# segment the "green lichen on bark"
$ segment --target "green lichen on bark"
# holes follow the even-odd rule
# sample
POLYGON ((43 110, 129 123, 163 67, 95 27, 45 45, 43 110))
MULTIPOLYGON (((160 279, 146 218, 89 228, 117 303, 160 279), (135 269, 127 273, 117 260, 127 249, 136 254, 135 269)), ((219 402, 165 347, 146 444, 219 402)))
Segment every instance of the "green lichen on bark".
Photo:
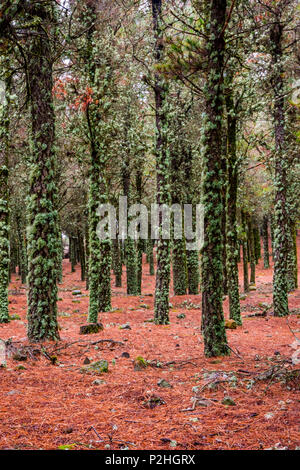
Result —
POLYGON ((110 238, 100 239, 98 235, 98 225, 102 219, 98 211, 100 205, 108 203, 108 193, 106 177, 108 158, 109 160, 108 138, 110 131, 110 120, 109 111, 111 102, 110 87, 113 83, 111 63, 106 57, 107 52, 106 48, 101 48, 101 41, 98 41, 97 30, 95 26, 97 19, 96 6, 90 3, 84 6, 81 12, 81 19, 88 29, 81 45, 81 57, 84 70, 83 75, 92 92, 92 101, 86 107, 86 119, 90 149, 90 179, 88 209, 89 251, 88 271, 90 295, 88 319, 89 323, 97 323, 99 312, 111 311, 111 291, 110 274, 112 261, 111 248, 111 242, 110 238), (102 60, 96 60, 101 56, 102 60))
POLYGON ((19 273, 21 276, 22 283, 24 284, 27 282, 28 268, 27 251, 26 228, 26 223, 21 216, 21 214, 17 212, 16 216, 17 232, 18 239, 19 255, 19 273))
POLYGON ((242 324, 240 309, 239 287, 238 266, 238 248, 237 225, 237 220, 236 216, 237 206, 238 175, 236 141, 237 141, 237 119, 235 113, 232 85, 232 75, 227 82, 226 93, 227 127, 227 181, 226 204, 226 257, 227 281, 229 300, 229 306, 230 318, 240 325, 242 324))
POLYGON ((122 256, 120 242, 118 239, 114 239, 116 240, 113 240, 113 244, 114 264, 115 284, 116 287, 122 287, 122 273, 123 269, 122 262, 122 256))
MULTIPOLYGON (((10 257, 9 253, 10 249, 9 236, 9 208, 8 169, 8 159, 9 137, 9 100, 8 98, 5 104, 0 103, 0 323, 6 323, 9 321, 8 302, 8 287, 9 279, 10 257)), ((6 83, 7 89, 7 99, 9 96, 9 90, 8 83, 6 83)))
POLYGON ((147 242, 147 256, 149 264, 149 273, 151 276, 155 274, 154 269, 154 262, 153 245, 153 240, 149 239, 147 242))
MULTIPOLYGON (((165 204, 169 206, 171 201, 170 194, 170 159, 168 145, 168 86, 163 76, 156 72, 154 89, 155 99, 156 137, 155 145, 156 167, 157 178, 156 191, 156 201, 158 205, 165 204)), ((169 324, 169 296, 170 274, 170 241, 165 236, 161 216, 159 219, 157 249, 157 266, 156 275, 155 298, 154 319, 156 324, 169 324)), ((153 31, 155 40, 154 51, 155 62, 157 66, 162 63, 164 54, 164 49, 162 19, 162 0, 152 0, 153 31)))
POLYGON ((263 247, 263 254, 264 268, 267 269, 270 267, 269 254, 269 235, 268 226, 269 220, 268 215, 264 215, 263 218, 262 227, 263 247))
POLYGON ((250 284, 255 284, 256 267, 255 246, 254 225, 254 221, 253 216, 249 215, 248 214, 247 220, 248 218, 248 242, 249 250, 250 270, 250 284))
POLYGON ((290 220, 290 228, 288 248, 287 261, 287 287, 289 292, 296 290, 298 287, 298 272, 297 253, 296 224, 290 220))
POLYGON ((188 285, 188 294, 192 295, 196 295, 199 294, 200 273, 199 270, 199 252, 196 250, 188 250, 186 254, 187 258, 187 263, 188 285))
POLYGON ((58 339, 57 306, 57 269, 56 264, 58 257, 57 225, 58 221, 57 206, 57 196, 55 183, 56 171, 56 155, 54 146, 55 136, 55 122, 52 95, 53 84, 52 71, 52 57, 51 44, 47 29, 53 27, 53 14, 52 9, 48 4, 37 3, 35 7, 36 27, 36 32, 28 40, 27 59, 28 71, 28 80, 30 91, 31 117, 31 159, 30 194, 28 202, 28 326, 28 337, 30 341, 39 341, 47 339, 58 339))
POLYGON ((172 260, 173 276, 173 283, 174 295, 186 295, 187 291, 187 260, 185 246, 185 242, 184 238, 180 238, 182 239, 177 239, 173 240, 172 260))
POLYGON ((273 294, 274 316, 285 316, 289 314, 288 301, 287 268, 288 245, 289 241, 289 233, 287 209, 287 178, 288 162, 286 152, 285 110, 285 94, 283 78, 284 75, 282 42, 283 25, 280 20, 277 16, 270 30, 270 49, 272 61, 272 77, 271 81, 273 90, 274 102, 273 114, 275 139, 274 166, 275 205, 274 210, 274 265, 273 288, 273 294))
POLYGON ((243 210, 241 211, 242 233, 242 242, 243 264, 243 285, 244 291, 245 293, 249 292, 249 282, 248 261, 248 231, 247 216, 243 210))
POLYGON ((254 235, 255 253, 255 259, 257 265, 261 256, 261 244, 259 228, 257 222, 255 222, 253 229, 254 235))
POLYGON ((229 354, 225 329, 222 299, 223 294, 222 243, 222 233, 221 226, 224 207, 222 203, 222 190, 225 175, 223 174, 221 165, 222 145, 221 141, 224 95, 224 87, 222 77, 222 71, 224 63, 224 55, 225 43, 223 33, 226 11, 226 2, 219 0, 213 0, 210 5, 210 10, 208 19, 209 27, 207 33, 209 37, 206 43, 206 55, 208 59, 207 80, 205 88, 205 99, 206 109, 204 126, 203 151, 203 187, 202 185, 204 212, 204 244, 202 249, 201 268, 202 298, 202 329, 204 340, 204 352, 207 357, 220 356, 229 354))

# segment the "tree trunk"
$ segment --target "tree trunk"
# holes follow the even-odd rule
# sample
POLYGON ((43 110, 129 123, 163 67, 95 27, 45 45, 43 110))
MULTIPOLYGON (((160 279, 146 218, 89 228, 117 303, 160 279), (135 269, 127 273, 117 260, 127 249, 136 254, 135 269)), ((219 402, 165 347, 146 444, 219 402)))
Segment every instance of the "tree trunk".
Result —
MULTIPOLYGON (((164 78, 155 71, 155 83, 154 87, 155 99, 156 131, 156 139, 155 148, 156 162, 157 184, 156 201, 158 205, 165 204, 170 206, 170 191, 169 186, 170 162, 168 148, 168 127, 167 96, 168 88, 164 78)), ((165 237, 163 232, 162 217, 160 213, 159 220, 159 231, 157 245, 157 263, 156 278, 155 301, 154 319, 156 324, 169 324, 169 296, 170 274, 170 241, 165 237)), ((155 63, 158 65, 162 63, 164 54, 163 31, 162 8, 162 0, 152 0, 152 5, 153 27, 155 41, 154 50, 155 63)))
POLYGON ((203 177, 204 232, 204 245, 202 250, 201 267, 202 297, 202 328, 204 339, 204 352, 207 357, 228 355, 230 351, 227 344, 224 321, 222 297, 223 293, 223 282, 222 255, 223 251, 222 242, 222 215, 224 208, 222 201, 222 189, 225 180, 221 165, 222 145, 222 126, 224 95, 222 90, 225 43, 223 33, 226 15, 226 0, 212 0, 210 7, 210 17, 207 18, 209 25, 208 31, 209 37, 206 44, 206 56, 208 61, 207 80, 205 88, 206 114, 205 121, 203 162, 204 166, 203 177))
POLYGON ((266 215, 264 215, 263 219, 262 228, 263 242, 264 262, 264 268, 267 269, 270 267, 269 256, 269 242, 268 223, 268 216, 266 215))
POLYGON ((248 230, 247 219, 246 215, 242 210, 241 215, 242 219, 243 235, 242 245, 243 255, 243 279, 244 291, 245 293, 249 292, 249 284, 248 263, 248 230))
POLYGON ((56 263, 58 256, 58 234, 57 197, 55 181, 56 173, 56 157, 54 149, 55 137, 55 121, 52 94, 53 85, 51 47, 48 30, 53 26, 52 7, 46 4, 34 2, 32 6, 36 25, 36 29, 33 34, 28 33, 27 71, 30 94, 31 108, 31 130, 32 152, 31 164, 32 168, 30 183, 30 193, 28 211, 29 215, 28 248, 28 284, 29 288, 28 297, 28 337, 30 341, 39 341, 47 339, 59 340, 57 317, 57 270, 56 263))
POLYGON ((288 231, 289 233, 287 207, 287 165, 285 123, 285 106, 283 76, 284 72, 282 63, 283 59, 282 44, 282 31, 283 27, 278 17, 271 28, 270 34, 271 52, 273 68, 273 73, 272 82, 274 97, 274 107, 273 111, 274 117, 275 135, 274 174, 275 192, 275 203, 274 214, 275 218, 274 245, 274 265, 273 288, 273 294, 274 316, 285 316, 289 314, 288 303, 287 268, 288 244, 289 240, 288 231))
POLYGON ((248 216, 248 240, 249 246, 250 266, 250 284, 255 284, 255 275, 256 268, 255 247, 254 226, 253 217, 249 215, 248 216))
POLYGON ((236 149, 237 129, 237 120, 235 115, 234 104, 232 93, 232 85, 231 79, 226 91, 227 126, 227 183, 226 206, 226 238, 227 270, 230 318, 235 320, 237 324, 242 325, 240 309, 239 288, 238 265, 238 255, 237 222, 236 218, 237 204, 238 174, 236 149))
POLYGON ((9 231, 9 205, 8 168, 8 159, 9 133, 9 100, 7 100, 6 104, 0 104, 0 323, 6 323, 9 321, 8 302, 8 286, 10 275, 10 254, 9 231))

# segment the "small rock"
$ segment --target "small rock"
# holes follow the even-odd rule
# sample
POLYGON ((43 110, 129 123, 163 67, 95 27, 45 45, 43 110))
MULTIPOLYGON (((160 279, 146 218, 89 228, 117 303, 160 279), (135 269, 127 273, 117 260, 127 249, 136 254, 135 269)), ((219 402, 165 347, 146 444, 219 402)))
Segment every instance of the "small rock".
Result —
POLYGON ((130 358, 130 354, 127 352, 123 352, 121 356, 122 357, 126 358, 130 358))
POLYGON ((131 326, 127 323, 128 324, 124 324, 119 327, 119 329, 123 329, 122 330, 126 329, 131 330, 131 326))
POLYGON ((183 313, 179 314, 177 316, 178 319, 182 319, 186 318, 186 315, 183 313))
POLYGON ((273 418, 274 417, 274 413, 267 413, 264 415, 265 419, 269 420, 273 418))
POLYGON ((27 359, 27 355, 23 353, 19 352, 18 352, 13 355, 13 359, 17 361, 26 361, 27 359))
POLYGON ((237 328, 237 324, 236 324, 235 320, 231 319, 225 321, 225 328, 228 329, 235 329, 237 328))
POLYGON ((83 364, 86 364, 84 365, 89 364, 91 363, 91 362, 89 358, 87 357, 86 357, 83 362, 83 364))
POLYGON ((108 371, 108 362, 105 360, 100 360, 98 361, 97 361, 88 365, 84 366, 81 368, 81 372, 86 373, 94 374, 98 374, 107 373, 108 371))
POLYGON ((168 382, 164 379, 160 379, 157 383, 158 386, 164 388, 173 388, 173 386, 168 382))
POLYGON ((82 325, 80 328, 80 334, 93 334, 98 333, 98 332, 103 330, 104 328, 102 324, 100 323, 89 323, 91 324, 82 325))
POLYGON ((9 320, 13 320, 11 321, 16 320, 21 320, 21 317, 19 315, 15 314, 9 316, 9 320))
POLYGON ((139 356, 135 359, 134 364, 134 370, 137 371, 143 370, 147 368, 148 367, 148 363, 143 357, 139 356))
POLYGON ((92 384, 97 386, 99 385, 106 384, 106 383, 105 381, 100 379, 95 379, 97 380, 94 380, 92 384))
POLYGON ((72 293, 72 295, 76 296, 77 295, 82 295, 82 292, 79 290, 74 290, 72 293))
POLYGON ((67 428, 62 431, 64 434, 71 434, 73 432, 73 428, 71 427, 67 428))
POLYGON ((257 289, 255 285, 250 285, 249 287, 249 291, 256 291, 257 289))
POLYGON ((224 405, 231 406, 236 406, 236 404, 232 398, 228 396, 227 396, 222 400, 222 404, 224 405))

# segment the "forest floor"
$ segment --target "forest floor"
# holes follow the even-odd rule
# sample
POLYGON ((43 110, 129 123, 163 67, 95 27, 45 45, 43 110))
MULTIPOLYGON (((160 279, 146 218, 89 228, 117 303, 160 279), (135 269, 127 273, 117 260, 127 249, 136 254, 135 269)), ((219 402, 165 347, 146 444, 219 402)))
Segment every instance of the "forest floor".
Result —
MULTIPOLYGON (((272 305, 272 269, 265 270, 261 259, 257 267, 256 290, 249 293, 241 303, 243 326, 227 331, 231 353, 230 357, 209 359, 204 357, 200 327, 201 319, 201 296, 170 296, 170 326, 157 326, 147 320, 153 318, 153 309, 155 277, 148 274, 148 265, 144 265, 142 296, 128 297, 124 288, 113 288, 113 312, 99 314, 105 330, 93 335, 79 335, 79 327, 86 323, 88 307, 88 293, 80 279, 80 266, 72 274, 69 260, 64 260, 64 282, 59 287, 58 309, 61 341, 29 346, 26 337, 26 290, 17 275, 13 275, 9 290, 10 315, 17 315, 16 319, 0 327, 0 339, 13 341, 10 348, 15 354, 7 356, 7 368, 0 368, 0 449, 113 449, 128 448, 132 450, 189 449, 235 449, 239 450, 279 448, 294 449, 300 446, 300 378, 291 372, 300 366, 292 364, 292 358, 300 358, 300 348, 296 338, 300 338, 300 290, 294 291, 289 296, 290 316, 286 318, 274 318, 271 307, 265 316, 253 316, 263 312, 267 304, 272 305), (90 374, 84 363, 101 360, 108 361, 108 372, 97 375, 90 374), (134 363, 139 356, 145 359, 147 367, 141 370, 135 370, 134 363), (80 290, 82 294, 73 295, 73 290, 80 290), (127 323, 131 329, 121 329, 127 323), (223 402, 225 396, 231 399, 223 402)), ((223 309, 228 319, 228 297, 223 309)), ((125 287, 125 272, 122 281, 125 287)))

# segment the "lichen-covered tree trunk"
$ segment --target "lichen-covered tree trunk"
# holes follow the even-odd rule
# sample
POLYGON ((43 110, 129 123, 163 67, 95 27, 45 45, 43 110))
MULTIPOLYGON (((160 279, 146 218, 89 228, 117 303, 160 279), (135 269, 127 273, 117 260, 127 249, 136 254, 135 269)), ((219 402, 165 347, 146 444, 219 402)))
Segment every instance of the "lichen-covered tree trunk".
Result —
POLYGON ((274 233, 274 224, 275 224, 274 220, 274 216, 273 213, 270 217, 270 227, 271 245, 271 249, 272 259, 274 262, 274 242, 275 238, 274 233))
POLYGON ((263 246, 263 252, 264 268, 267 269, 270 267, 269 254, 269 241, 268 222, 268 215, 264 215, 262 225, 263 246))
POLYGON ((85 281, 86 269, 85 251, 84 246, 84 239, 82 234, 80 230, 77 231, 77 236, 79 248, 79 258, 81 270, 81 281, 85 281))
POLYGON ((255 221, 253 229, 254 234, 255 252, 255 261, 257 265, 261 256, 261 244, 259 228, 257 222, 258 221, 255 221))
POLYGON ((184 238, 180 239, 174 239, 173 242, 172 258, 173 278, 173 283, 174 295, 186 295, 187 291, 187 260, 185 246, 185 242, 184 238))
POLYGON ((69 244, 70 242, 69 248, 69 252, 71 267, 71 272, 74 273, 77 262, 76 249, 76 244, 77 240, 76 239, 73 235, 69 237, 69 244))
MULTIPOLYGON (((182 226, 182 237, 178 239, 173 237, 172 244, 172 261, 173 281, 173 285, 174 295, 186 295, 187 289, 187 263, 185 241, 183 230, 182 226)), ((182 202, 182 198, 180 193, 180 189, 176 188, 180 183, 176 177, 178 175, 178 171, 175 160, 177 159, 176 152, 172 159, 172 203, 180 205, 182 202)), ((174 227, 174 220, 172 220, 172 227, 174 227)))
POLYGON ((57 211, 57 192, 55 184, 56 172, 56 156, 54 147, 55 139, 55 122, 52 95, 53 84, 52 73, 52 61, 51 46, 48 32, 52 22, 52 8, 46 3, 35 3, 34 10, 36 29, 32 34, 28 33, 27 66, 27 73, 30 93, 31 111, 31 162, 32 170, 30 178, 30 192, 28 208, 28 220, 29 224, 28 237, 28 337, 30 341, 53 340, 59 338, 57 318, 57 270, 56 263, 58 258, 57 251, 58 246, 57 229, 58 216, 57 211))
POLYGON ((297 256, 296 233, 296 225, 294 221, 290 220, 289 229, 290 227, 289 240, 287 260, 287 277, 288 291, 290 292, 297 289, 298 285, 298 273, 297 256))
POLYGON ((111 310, 111 242, 110 238, 100 239, 98 235, 98 225, 101 220, 101 216, 98 211, 101 205, 108 203, 108 199, 106 179, 108 152, 106 141, 107 124, 106 117, 107 110, 110 109, 110 100, 108 88, 111 81, 111 65, 105 58, 102 62, 98 60, 101 53, 98 48, 96 33, 97 11, 95 2, 89 2, 84 5, 82 13, 82 21, 87 30, 83 47, 81 49, 84 66, 85 77, 92 91, 93 101, 86 106, 86 118, 90 148, 90 176, 88 221, 89 235, 89 260, 88 264, 89 274, 89 288, 90 292, 88 321, 95 324, 98 319, 98 313, 111 310))
POLYGON ((245 293, 249 292, 249 283, 248 262, 248 242, 247 244, 248 236, 248 230, 247 219, 246 215, 243 210, 241 213, 242 224, 243 234, 242 244, 243 260, 243 283, 244 291, 245 293))
MULTIPOLYGON (((126 269, 126 278, 127 294, 132 296, 138 295, 138 265, 137 252, 136 247, 135 240, 128 236, 128 238, 124 241, 125 247, 126 269)), ((129 162, 129 156, 127 152, 125 156, 124 156, 122 168, 122 174, 123 194, 127 199, 127 204, 129 208, 132 200, 131 193, 131 182, 129 162)), ((127 136, 127 132, 126 130, 125 139, 127 136)))
POLYGON ((249 215, 248 215, 248 239, 249 247, 250 267, 250 284, 255 284, 256 267, 255 248, 254 226, 253 216, 249 215))
POLYGON ((97 230, 100 219, 98 212, 99 205, 107 202, 105 183, 103 179, 103 175, 102 171, 105 166, 105 156, 100 157, 102 153, 97 151, 93 138, 91 138, 91 170, 90 183, 89 206, 89 282, 90 296, 88 320, 93 323, 96 323, 98 319, 98 312, 111 311, 111 286, 110 281, 111 259, 111 239, 100 240, 97 230))
POLYGON ((99 222, 99 218, 97 214, 97 210, 100 203, 99 199, 100 195, 99 180, 100 182, 100 165, 99 156, 94 148, 94 144, 92 140, 90 181, 89 196, 89 222, 88 226, 89 230, 89 313, 88 318, 90 322, 97 322, 99 310, 100 310, 99 302, 100 262, 101 258, 100 245, 100 241, 97 232, 97 227, 99 222))
POLYGON ((88 223, 86 223, 85 228, 85 235, 84 239, 85 243, 85 250, 86 268, 86 290, 90 289, 89 288, 89 232, 88 223))
POLYGON ((286 152, 285 110, 284 87, 283 78, 284 72, 283 65, 282 36, 283 26, 278 17, 270 29, 270 40, 272 63, 272 82, 274 98, 274 105, 273 112, 274 120, 275 142, 274 167, 275 200, 274 217, 275 226, 274 235, 274 265, 273 288, 273 296, 274 316, 285 316, 289 314, 288 301, 287 270, 287 262, 289 238, 289 233, 287 209, 287 172, 288 162, 286 152))
MULTIPOLYGON (((8 198, 9 194, 8 181, 8 156, 9 134, 9 98, 6 102, 0 103, 0 323, 6 323, 9 321, 8 300, 8 286, 10 274, 10 260, 9 225, 9 203, 8 198)), ((9 93, 9 90, 7 90, 7 97, 9 93)))
POLYGON ((202 328, 204 339, 204 352, 207 357, 227 355, 229 354, 225 329, 222 299, 223 292, 222 245, 222 215, 224 208, 222 201, 222 188, 224 184, 224 176, 221 165, 222 145, 222 123, 224 100, 222 84, 223 80, 222 75, 223 71, 225 43, 223 33, 226 14, 226 0, 212 0, 208 21, 209 25, 208 30, 209 37, 206 43, 206 54, 208 63, 207 76, 207 82, 204 90, 205 94, 206 113, 205 117, 203 163, 204 167, 203 176, 204 234, 204 243, 202 251, 201 266, 202 301, 202 328))
MULTIPOLYGON (((168 107, 167 96, 168 88, 164 78, 159 73, 155 72, 155 80, 154 91, 155 95, 156 137, 155 147, 157 180, 156 193, 156 201, 158 205, 165 204, 170 206, 170 162, 168 146, 168 107)), ((169 324, 169 296, 170 274, 170 241, 163 232, 162 216, 160 212, 158 227, 157 256, 156 284, 155 293, 155 303, 154 318, 156 324, 169 324)), ((154 56, 156 65, 162 64, 164 52, 163 32, 162 9, 162 0, 152 0, 152 5, 153 27, 155 41, 154 50, 154 56)))
MULTIPOLYGON (((227 184, 227 177, 225 177, 221 192, 222 196, 222 205, 224 209, 222 213, 221 227, 222 233, 222 252, 223 274, 223 295, 228 295, 228 283, 227 260, 227 214, 226 207, 227 189, 228 191, 227 184)), ((222 155, 221 159, 222 163, 222 172, 224 176, 227 175, 227 168, 226 149, 226 145, 224 145, 224 140, 226 141, 223 136, 222 141, 222 155)), ((225 131, 225 126, 222 130, 225 131)))
MULTIPOLYGON (((200 273, 199 252, 198 250, 191 250, 187 249, 186 252, 187 274, 187 284, 188 294, 195 295, 199 294, 200 273)), ((193 171, 193 154, 191 146, 187 146, 185 150, 184 160, 185 164, 185 183, 186 189, 185 202, 188 204, 193 204, 195 201, 195 195, 191 191, 189 184, 190 179, 193 171)), ((193 207, 192 224, 193 232, 196 228, 196 217, 195 210, 193 207)), ((192 241, 195 242, 195 239, 192 241)))
POLYGON ((24 285, 27 281, 27 276, 28 272, 27 265, 28 264, 27 259, 26 239, 25 237, 26 231, 26 227, 24 227, 24 222, 21 216, 18 212, 16 215, 17 233, 18 237, 19 253, 19 273, 21 276, 21 280, 24 285))
POLYGON ((117 238, 113 241, 114 251, 114 256, 115 276, 115 286, 118 287, 122 287, 122 267, 123 269, 122 262, 122 258, 120 242, 117 238))
POLYGON ((58 250, 57 269, 57 278, 58 284, 62 284, 63 280, 63 266, 62 264, 64 256, 64 252, 63 241, 60 223, 60 220, 58 220, 58 226, 57 224, 58 232, 58 250))
POLYGON ((151 276, 155 274, 154 269, 154 263, 153 244, 153 240, 150 238, 147 242, 147 254, 149 265, 149 273, 151 276))
POLYGON ((230 318, 235 320, 238 325, 242 324, 240 309, 239 287, 238 266, 238 255, 237 222, 236 218, 237 204, 238 174, 236 149, 237 127, 237 120, 235 115, 234 104, 232 93, 231 82, 226 91, 227 127, 227 183, 226 206, 226 238, 227 278, 229 301, 230 318))
MULTIPOLYGON (((137 242, 137 248, 136 246, 137 252, 137 294, 140 295, 142 291, 142 283, 143 261, 144 243, 145 241, 143 239, 139 238, 137 242)), ((142 171, 143 165, 141 159, 138 159, 137 163, 138 163, 139 167, 137 168, 136 177, 137 204, 141 204, 142 198, 142 171)))

